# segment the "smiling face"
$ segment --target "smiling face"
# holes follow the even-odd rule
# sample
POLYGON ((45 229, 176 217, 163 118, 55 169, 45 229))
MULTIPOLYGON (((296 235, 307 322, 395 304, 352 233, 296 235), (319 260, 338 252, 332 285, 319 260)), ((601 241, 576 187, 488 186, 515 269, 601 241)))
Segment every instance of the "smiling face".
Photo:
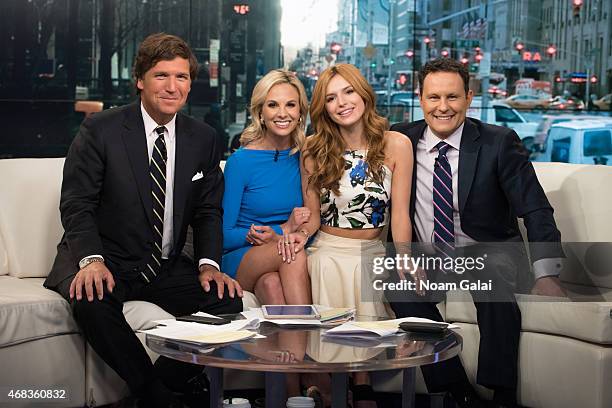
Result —
POLYGON ((282 83, 273 86, 268 93, 262 107, 261 117, 266 129, 266 136, 279 137, 289 136, 298 126, 300 115, 299 94, 295 87, 287 83, 282 83))
POLYGON ((434 72, 429 74, 424 78, 422 89, 420 95, 420 101, 424 116, 426 122, 434 134, 441 139, 445 139, 451 135, 465 120, 467 111, 473 98, 473 94, 471 90, 466 94, 463 81, 460 75, 454 72, 434 72))
POLYGON ((365 111, 365 104, 363 98, 356 92, 351 84, 344 78, 337 73, 329 82, 326 90, 325 103, 326 110, 332 120, 341 127, 350 127, 360 122, 365 111))
POLYGON ((159 125, 163 125, 169 122, 178 111, 183 107, 186 102, 190 89, 191 82, 189 61, 185 58, 177 57, 172 60, 162 60, 158 62, 144 74, 142 78, 138 78, 137 83, 142 103, 146 111, 159 125))

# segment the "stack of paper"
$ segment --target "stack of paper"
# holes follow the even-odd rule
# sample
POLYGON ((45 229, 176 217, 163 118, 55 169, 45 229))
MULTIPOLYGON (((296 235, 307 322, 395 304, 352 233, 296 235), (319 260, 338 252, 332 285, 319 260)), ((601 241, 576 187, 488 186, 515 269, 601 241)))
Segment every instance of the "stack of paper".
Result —
POLYGON ((316 319, 274 319, 269 319, 265 317, 261 308, 251 308, 247 311, 240 312, 248 320, 260 322, 268 322, 276 324, 282 326, 321 326, 321 321, 316 319))
POLYGON ((317 306, 320 316, 320 321, 325 325, 337 325, 353 320, 355 316, 355 308, 328 308, 317 306))
MULTIPOLYGON (((432 320, 412 317, 398 319, 377 321, 357 322, 348 322, 334 328, 328 330, 323 333, 324 336, 340 336, 366 339, 379 338, 391 336, 395 335, 399 333, 404 333, 399 327, 399 323, 406 322, 433 323, 437 324, 441 323, 432 320)), ((447 328, 455 329, 460 327, 452 324, 447 324, 447 328)))
MULTIPOLYGON (((220 344, 234 342, 256 337, 265 337, 251 330, 258 326, 258 322, 249 319, 243 320, 236 320, 224 325, 214 325, 190 322, 177 321, 173 319, 167 319, 154 321, 158 326, 147 330, 141 330, 141 332, 173 340, 195 344, 220 344)), ((195 315, 214 317, 214 316, 199 312, 195 315)))

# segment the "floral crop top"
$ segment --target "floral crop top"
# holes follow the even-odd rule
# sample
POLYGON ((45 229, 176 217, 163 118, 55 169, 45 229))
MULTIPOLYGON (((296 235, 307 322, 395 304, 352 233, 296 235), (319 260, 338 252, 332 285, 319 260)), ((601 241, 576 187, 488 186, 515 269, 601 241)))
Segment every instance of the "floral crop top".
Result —
POLYGON ((321 209, 321 224, 336 227, 352 229, 364 229, 384 227, 387 223, 389 203, 391 196, 391 187, 392 173, 389 168, 383 165, 383 172, 384 176, 382 185, 367 177, 368 166, 366 162, 366 150, 358 150, 345 152, 345 171, 339 182, 339 196, 330 190, 322 189, 320 197, 321 209))

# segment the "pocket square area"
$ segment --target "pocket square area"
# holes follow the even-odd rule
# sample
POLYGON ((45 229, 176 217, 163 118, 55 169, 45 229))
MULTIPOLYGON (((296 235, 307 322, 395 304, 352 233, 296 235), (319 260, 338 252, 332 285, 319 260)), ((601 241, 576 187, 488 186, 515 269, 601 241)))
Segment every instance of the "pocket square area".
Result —
POLYGON ((192 181, 196 181, 202 178, 203 178, 203 173, 201 172, 196 173, 192 178, 192 181))

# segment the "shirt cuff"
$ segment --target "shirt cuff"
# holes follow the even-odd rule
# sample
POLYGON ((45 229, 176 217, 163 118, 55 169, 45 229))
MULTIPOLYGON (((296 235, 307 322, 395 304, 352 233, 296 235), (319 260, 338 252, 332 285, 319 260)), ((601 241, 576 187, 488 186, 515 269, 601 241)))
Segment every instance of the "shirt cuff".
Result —
POLYGON ((563 258, 544 258, 534 262, 533 265, 534 276, 536 280, 542 278, 542 277, 559 276, 563 269, 563 258))
POLYGON ((203 265, 210 265, 220 271, 220 267, 218 263, 213 260, 207 258, 204 258, 200 259, 198 264, 198 268, 202 266, 203 265))

